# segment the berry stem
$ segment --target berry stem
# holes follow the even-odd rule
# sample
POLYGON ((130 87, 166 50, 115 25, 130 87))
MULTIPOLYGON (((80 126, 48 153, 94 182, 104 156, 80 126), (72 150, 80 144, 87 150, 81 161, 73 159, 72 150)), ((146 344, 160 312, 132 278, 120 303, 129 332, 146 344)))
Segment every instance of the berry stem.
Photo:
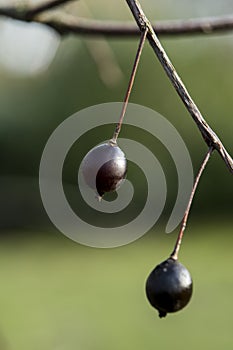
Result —
POLYGON ((126 93, 124 100, 123 105, 118 123, 117 123, 111 142, 115 144, 119 135, 123 121, 128 103, 131 92, 133 85, 135 79, 136 73, 141 55, 146 38, 148 30, 147 26, 144 31, 141 32, 141 35, 136 55, 131 74, 126 93))
POLYGON ((180 248, 183 236, 186 226, 188 217, 193 199, 198 185, 199 181, 208 161, 209 161, 211 155, 214 149, 211 145, 206 154, 204 159, 203 160, 199 170, 195 179, 193 187, 191 193, 188 203, 181 225, 180 229, 174 249, 170 256, 172 259, 176 260, 178 259, 178 255, 180 248))

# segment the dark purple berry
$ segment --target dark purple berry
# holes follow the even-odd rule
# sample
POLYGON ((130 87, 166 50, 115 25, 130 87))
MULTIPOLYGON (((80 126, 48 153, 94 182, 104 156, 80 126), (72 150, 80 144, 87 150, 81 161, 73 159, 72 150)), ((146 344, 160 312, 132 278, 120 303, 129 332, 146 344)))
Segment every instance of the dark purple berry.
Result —
POLYGON ((127 170, 127 162, 124 154, 122 150, 115 144, 109 142, 95 147, 87 153, 82 162, 81 167, 82 172, 86 183, 90 187, 97 191, 97 192, 101 198, 105 192, 109 192, 114 191, 120 187, 126 176, 127 170))
POLYGON ((167 260, 156 266, 154 270, 150 274, 146 282, 146 294, 149 301, 152 306, 159 311, 159 317, 165 317, 167 313, 172 313, 180 310, 186 306, 190 300, 192 295, 192 279, 190 274, 188 270, 180 263, 172 258, 168 258, 167 260))

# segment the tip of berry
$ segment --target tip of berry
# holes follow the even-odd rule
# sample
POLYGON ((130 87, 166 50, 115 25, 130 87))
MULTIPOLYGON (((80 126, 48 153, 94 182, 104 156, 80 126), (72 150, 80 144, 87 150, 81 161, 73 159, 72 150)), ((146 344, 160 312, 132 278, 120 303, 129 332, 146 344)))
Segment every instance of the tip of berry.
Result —
POLYGON ((166 317, 167 313, 164 311, 159 310, 159 317, 161 318, 166 317))
POLYGON ((99 203, 100 203, 102 199, 102 195, 101 197, 99 194, 97 196, 96 194, 96 198, 99 203))

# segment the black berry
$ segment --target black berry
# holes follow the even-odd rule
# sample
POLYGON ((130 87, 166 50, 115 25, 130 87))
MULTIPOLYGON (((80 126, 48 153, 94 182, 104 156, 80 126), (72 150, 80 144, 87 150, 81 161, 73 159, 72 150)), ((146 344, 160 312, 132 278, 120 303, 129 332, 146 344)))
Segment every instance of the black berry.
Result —
POLYGON ((190 300, 192 293, 192 279, 190 274, 188 270, 180 263, 176 260, 172 258, 168 258, 167 260, 156 266, 154 270, 150 274, 146 282, 146 294, 149 301, 152 306, 159 311, 159 317, 165 317, 167 313, 172 313, 180 310, 186 306, 190 300))
POLYGON ((127 162, 124 154, 122 150, 115 144, 109 142, 95 147, 87 153, 82 162, 81 167, 84 178, 86 183, 92 188, 96 190, 101 198, 105 192, 110 192, 115 190, 120 187, 126 176, 127 170, 127 162))

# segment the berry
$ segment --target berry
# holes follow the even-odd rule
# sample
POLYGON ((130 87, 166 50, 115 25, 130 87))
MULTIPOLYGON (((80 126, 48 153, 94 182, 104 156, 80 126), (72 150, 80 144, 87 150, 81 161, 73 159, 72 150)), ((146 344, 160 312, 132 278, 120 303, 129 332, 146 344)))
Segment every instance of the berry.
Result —
POLYGON ((97 192, 101 198, 105 192, 109 192, 114 191, 120 187, 126 176, 127 168, 127 162, 124 154, 122 150, 114 143, 109 142, 97 146, 90 150, 84 158, 81 165, 81 169, 86 183, 90 187, 97 191, 97 192))
POLYGON ((155 268, 150 274, 146 282, 146 294, 149 301, 152 306, 159 311, 159 317, 165 317, 167 313, 172 313, 180 310, 186 306, 190 300, 192 293, 192 279, 190 274, 188 270, 180 263, 176 260, 172 258, 168 258, 167 260, 159 264, 155 268))

